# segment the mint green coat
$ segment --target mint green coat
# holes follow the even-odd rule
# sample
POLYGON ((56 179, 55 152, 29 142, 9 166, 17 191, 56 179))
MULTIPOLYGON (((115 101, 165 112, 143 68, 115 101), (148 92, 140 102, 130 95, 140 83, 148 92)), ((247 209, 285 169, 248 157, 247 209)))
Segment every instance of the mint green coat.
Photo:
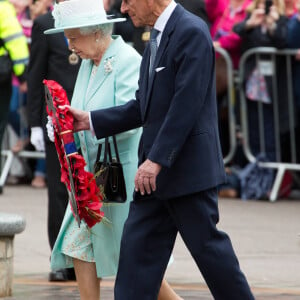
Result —
MULTIPOLYGON (((127 189, 127 202, 123 204, 104 204, 102 208, 106 217, 111 223, 99 223, 89 230, 82 221, 80 229, 79 229, 68 205, 61 228, 52 252, 51 265, 52 270, 73 266, 72 261, 68 256, 64 255, 65 245, 69 244, 68 253, 72 252, 75 257, 88 261, 95 259, 98 277, 102 277, 115 275, 117 271, 121 236, 124 223, 127 217, 134 186, 134 179, 137 168, 137 151, 140 134, 140 128, 117 135, 119 153, 123 168, 127 189)), ((92 85, 88 87, 93 64, 92 60, 83 60, 78 75, 72 100, 72 106, 86 111, 90 111, 124 104, 129 100, 134 99, 138 81, 140 61, 140 55, 131 47, 125 43, 121 37, 113 37, 114 39, 105 53, 98 68, 92 85)), ((75 135, 76 145, 81 148, 83 156, 87 164, 86 170, 92 172, 99 143, 104 141, 98 139, 89 131, 82 131, 75 135)))

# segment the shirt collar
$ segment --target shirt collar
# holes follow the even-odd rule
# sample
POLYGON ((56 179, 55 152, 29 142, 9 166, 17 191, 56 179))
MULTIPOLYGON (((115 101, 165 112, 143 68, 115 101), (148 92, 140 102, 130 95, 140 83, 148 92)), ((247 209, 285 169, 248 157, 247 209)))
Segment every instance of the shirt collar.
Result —
POLYGON ((160 35, 161 35, 169 19, 177 4, 174 0, 172 0, 155 22, 154 27, 156 29, 159 31, 160 31, 160 35))

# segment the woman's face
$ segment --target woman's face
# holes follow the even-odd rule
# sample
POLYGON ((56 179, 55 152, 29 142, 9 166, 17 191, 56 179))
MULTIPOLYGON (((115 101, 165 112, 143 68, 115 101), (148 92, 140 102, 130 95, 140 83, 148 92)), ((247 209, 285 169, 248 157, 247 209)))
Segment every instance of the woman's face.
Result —
POLYGON ((99 32, 90 34, 84 35, 81 34, 79 29, 66 29, 64 32, 66 37, 68 40, 69 49, 73 51, 83 59, 97 59, 99 56, 99 48, 101 41, 100 39, 101 37, 99 32))

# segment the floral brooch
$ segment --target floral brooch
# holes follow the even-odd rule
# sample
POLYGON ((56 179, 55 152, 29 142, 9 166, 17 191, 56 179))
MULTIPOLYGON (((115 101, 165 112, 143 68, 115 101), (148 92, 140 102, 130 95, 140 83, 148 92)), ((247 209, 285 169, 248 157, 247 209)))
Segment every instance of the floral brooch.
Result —
POLYGON ((104 68, 105 74, 109 74, 110 73, 113 71, 113 63, 115 60, 116 59, 112 56, 113 57, 109 57, 105 59, 104 64, 104 68))

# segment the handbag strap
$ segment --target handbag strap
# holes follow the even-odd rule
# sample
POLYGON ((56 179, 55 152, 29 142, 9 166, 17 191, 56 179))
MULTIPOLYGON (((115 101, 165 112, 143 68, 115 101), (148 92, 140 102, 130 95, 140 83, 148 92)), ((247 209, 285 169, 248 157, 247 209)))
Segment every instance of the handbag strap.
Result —
POLYGON ((105 164, 108 160, 107 161, 107 156, 109 153, 110 162, 111 160, 111 152, 110 148, 109 137, 105 138, 105 147, 103 161, 105 164))
POLYGON ((111 148, 109 140, 109 136, 108 138, 105 139, 107 139, 106 142, 105 146, 107 147, 107 151, 105 155, 106 155, 107 158, 107 152, 109 156, 109 162, 112 162, 112 155, 111 148))
POLYGON ((97 163, 100 159, 102 148, 102 144, 99 144, 97 153, 96 157, 96 161, 97 163))
MULTIPOLYGON (((103 162, 107 162, 108 161, 107 156, 109 157, 109 161, 112 162, 112 157, 111 146, 109 141, 109 137, 107 137, 105 138, 104 147, 104 153, 103 162)), ((116 139, 114 135, 112 137, 113 139, 113 143, 115 151, 116 158, 117 162, 120 162, 116 139)), ((96 158, 96 162, 100 161, 101 154, 102 150, 102 144, 99 144, 97 153, 96 158)))
MULTIPOLYGON (((104 147, 104 151, 103 162, 107 162, 108 161, 107 156, 108 154, 109 158, 109 161, 112 161, 111 146, 110 148, 109 137, 105 138, 104 147)), ((102 150, 102 144, 99 144, 96 157, 96 162, 100 161, 101 154, 102 150)))
POLYGON ((113 143, 114 145, 116 158, 118 163, 120 163, 120 159, 118 150, 117 145, 117 143, 115 135, 112 136, 113 140, 113 143))

